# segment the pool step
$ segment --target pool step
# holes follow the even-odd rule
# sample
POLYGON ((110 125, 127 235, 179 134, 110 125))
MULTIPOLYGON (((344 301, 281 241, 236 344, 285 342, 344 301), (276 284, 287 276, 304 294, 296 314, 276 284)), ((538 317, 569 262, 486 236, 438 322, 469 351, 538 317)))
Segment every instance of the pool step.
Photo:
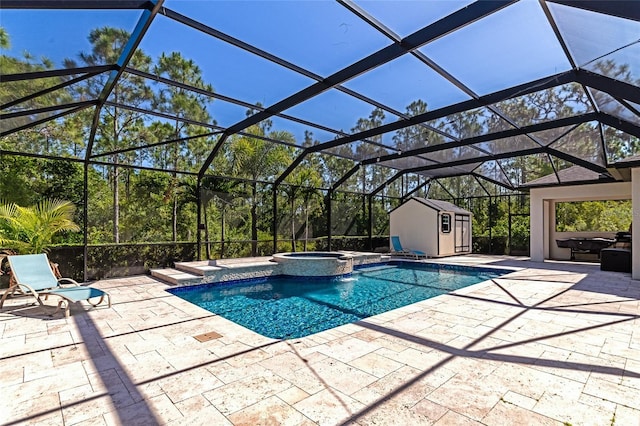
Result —
POLYGON ((271 261, 272 257, 267 257, 245 258, 227 259, 209 260, 186 262, 175 262, 175 268, 179 270, 206 277, 211 276, 218 276, 224 269, 249 269, 264 268, 268 269, 277 267, 277 264, 271 261))
POLYGON ((365 252, 345 251, 343 250, 338 252, 352 256, 354 266, 364 265, 372 263, 376 263, 387 262, 390 260, 390 256, 386 255, 382 255, 378 253, 369 252, 365 252))
POLYGON ((167 268, 163 269, 151 269, 151 275, 156 278, 167 283, 180 286, 198 284, 202 282, 202 276, 195 275, 184 271, 171 268, 167 268))
POLYGON ((194 261, 192 262, 176 262, 174 267, 178 270, 190 273, 195 275, 204 276, 215 275, 222 267, 216 266, 209 261, 194 261))
POLYGON ((207 283, 265 277, 280 274, 280 264, 270 261, 271 257, 261 257, 261 258, 227 259, 220 261, 175 262, 175 268, 157 269, 151 270, 151 275, 158 279, 177 286, 194 285, 207 283))
POLYGON ((277 268, 278 264, 274 262, 269 261, 263 262, 265 261, 257 261, 255 262, 247 262, 232 264, 227 264, 223 266, 221 264, 220 269, 240 269, 247 268, 251 269, 256 268, 277 268))
POLYGON ((371 272, 385 270, 398 268, 397 267, 396 265, 377 265, 379 266, 365 267, 360 267, 356 270, 354 270, 354 273, 359 272, 371 272))

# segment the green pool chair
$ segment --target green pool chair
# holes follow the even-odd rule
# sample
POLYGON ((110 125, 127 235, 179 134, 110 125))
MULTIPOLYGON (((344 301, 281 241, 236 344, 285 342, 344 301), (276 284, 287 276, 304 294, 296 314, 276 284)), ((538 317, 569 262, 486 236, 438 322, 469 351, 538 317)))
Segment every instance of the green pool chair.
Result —
POLYGON ((427 256, 425 252, 418 250, 413 250, 404 248, 401 243, 399 236, 391 236, 392 245, 394 250, 390 254, 402 256, 412 257, 416 259, 427 256))
POLYGON ((17 292, 32 295, 40 305, 44 305, 40 297, 44 296, 46 300, 49 295, 60 296, 60 300, 54 315, 64 307, 65 317, 69 317, 69 304, 85 300, 94 307, 99 305, 107 298, 108 307, 111 307, 110 294, 96 288, 81 286, 74 280, 69 278, 57 278, 53 272, 46 254, 31 254, 29 255, 21 255, 7 256, 11 270, 17 284, 5 292, 0 300, 1 309, 7 297, 17 292), (91 301, 96 298, 100 298, 96 304, 91 301))

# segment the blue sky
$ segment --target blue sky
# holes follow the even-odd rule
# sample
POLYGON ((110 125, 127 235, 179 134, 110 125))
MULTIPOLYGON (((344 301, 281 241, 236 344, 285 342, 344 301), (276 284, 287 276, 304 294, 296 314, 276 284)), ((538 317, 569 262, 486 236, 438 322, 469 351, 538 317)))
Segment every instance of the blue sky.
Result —
MULTIPOLYGON (((165 6, 324 77, 390 44, 389 40, 338 3, 327 1, 202 1, 166 0, 165 6)), ((477 93, 484 94, 567 70, 569 65, 537 1, 524 0, 489 17, 424 46, 420 50, 477 93)), ((252 103, 272 104, 314 83, 312 79, 283 68, 159 15, 155 20, 140 47, 155 59, 163 52, 178 51, 200 65, 205 81, 212 84, 216 92, 252 103)), ((36 56, 47 56, 59 67, 65 57, 77 58, 78 53, 91 49, 86 37, 91 29, 102 26, 114 26, 132 31, 140 15, 140 11, 64 11, 2 10, 0 14, 0 23, 10 35, 12 44, 11 54, 17 55, 26 50, 36 56)), ((465 100, 469 97, 409 54, 345 83, 346 87, 360 92, 402 112, 412 100, 424 99, 431 110, 465 100)), ((400 36, 405 36, 468 4, 464 1, 362 1, 356 3, 400 36)), ((285 113, 349 132, 359 117, 365 117, 373 110, 373 106, 334 90, 293 108, 285 113)), ((220 125, 227 126, 244 119, 245 109, 215 100, 210 110, 220 125)), ((334 137, 330 134, 314 129, 314 135, 323 142, 334 137)), ((304 127, 283 122, 301 139, 304 127)), ((387 113, 387 121, 395 121, 395 116, 387 113)))

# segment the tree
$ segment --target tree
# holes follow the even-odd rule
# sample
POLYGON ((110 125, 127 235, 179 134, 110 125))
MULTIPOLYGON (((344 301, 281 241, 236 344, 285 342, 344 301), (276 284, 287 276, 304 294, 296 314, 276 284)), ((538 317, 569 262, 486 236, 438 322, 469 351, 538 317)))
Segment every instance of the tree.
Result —
POLYGON ((231 205, 236 197, 245 195, 240 188, 242 182, 237 180, 220 178, 221 177, 205 177, 202 182, 201 199, 205 229, 206 252, 207 258, 211 258, 211 253, 209 231, 207 215, 207 204, 215 199, 219 202, 220 216, 221 223, 220 228, 221 245, 220 252, 220 258, 224 257, 225 252, 226 226, 225 220, 228 207, 231 205))
MULTIPOLYGON (((445 136, 429 129, 423 125, 413 125, 404 128, 398 129, 392 139, 397 150, 404 152, 423 147, 439 145, 445 143, 445 136)), ((418 186, 421 182, 420 176, 416 174, 404 175, 398 186, 391 185, 387 188, 386 195, 400 196, 410 191, 409 187, 413 184, 418 186)), ((419 99, 412 102, 407 106, 405 114, 410 117, 426 113, 429 107, 425 101, 419 99)), ((392 165, 401 168, 409 168, 423 165, 427 162, 419 158, 411 157, 407 157, 392 161, 392 165)), ((423 158, 429 157, 429 154, 424 154, 423 158)))
POLYGON ((287 185, 284 189, 285 196, 291 210, 291 249, 294 253, 296 250, 296 231, 295 227, 296 205, 296 200, 299 194, 301 188, 296 185, 287 185))
POLYGON ((627 200, 609 200, 605 201, 596 201, 564 202, 556 204, 556 231, 561 232, 614 232, 628 229, 632 219, 632 210, 631 201, 627 200))
POLYGON ((0 48, 8 50, 10 47, 10 40, 8 34, 4 28, 0 27, 0 48))
POLYGON ((296 251, 295 241, 297 232, 295 227, 296 209, 296 201, 299 200, 302 202, 300 206, 304 214, 304 230, 305 234, 304 243, 304 250, 307 251, 307 245, 309 226, 309 215, 315 208, 319 207, 318 203, 321 198, 320 192, 317 188, 321 185, 322 180, 318 170, 308 163, 303 162, 287 178, 288 184, 285 191, 291 210, 292 251, 296 251))
MULTIPOLYGON (((50 107, 67 103, 71 101, 71 97, 68 91, 64 89, 59 89, 25 100, 24 98, 61 83, 71 77, 65 76, 55 76, 44 78, 3 82, 0 86, 0 104, 14 103, 3 108, 3 112, 21 111, 43 107, 50 107)), ((12 151, 24 151, 32 153, 57 154, 61 152, 57 145, 64 139, 60 139, 60 120, 54 120, 13 133, 3 137, 0 141, 0 148, 5 148, 12 151)), ((35 58, 28 52, 24 52, 21 57, 14 57, 2 54, 0 58, 0 68, 3 74, 11 74, 35 72, 53 69, 53 62, 45 57, 35 58)), ((45 113, 31 116, 22 116, 11 118, 3 118, 0 123, 0 131, 9 131, 29 124, 34 120, 46 117, 45 113)), ((9 34, 0 26, 0 48, 7 49, 11 46, 9 34)))
MULTIPOLYGON (((176 142, 166 145, 168 152, 164 153, 169 160, 174 181, 178 181, 176 171, 182 167, 186 168, 193 167, 195 162, 192 153, 186 143, 178 141, 186 137, 204 133, 204 129, 180 120, 184 118, 205 123, 211 122, 211 118, 207 110, 207 105, 213 100, 209 97, 177 86, 161 86, 154 100, 154 107, 175 117, 171 138, 176 142)), ((173 51, 170 55, 162 54, 154 68, 154 73, 159 76, 164 77, 176 82, 213 92, 213 87, 203 81, 201 71, 194 61, 183 58, 181 54, 173 51)), ((177 191, 178 185, 174 183, 171 187, 175 189, 171 195, 173 207, 172 212, 172 241, 177 241, 178 196, 177 191)), ((201 143, 200 152, 205 150, 207 143, 201 143)))
MULTIPOLYGON (((382 183, 381 180, 382 176, 378 172, 378 166, 369 166, 360 168, 361 186, 357 191, 363 194, 375 187, 382 183)), ((356 133, 379 127, 383 124, 385 117, 384 111, 379 108, 375 108, 371 113, 368 118, 359 118, 355 127, 351 129, 352 133, 356 133)), ((378 145, 362 141, 356 148, 356 155, 359 160, 364 160, 389 153, 378 145)), ((362 194, 361 199, 361 209, 358 215, 359 217, 356 222, 357 228, 357 233, 361 235, 365 233, 367 220, 366 215, 367 204, 366 203, 366 197, 362 194)), ((372 142, 381 143, 382 139, 382 135, 378 135, 371 138, 372 142)))
MULTIPOLYGON (((379 108, 375 108, 371 113, 368 118, 359 118, 355 127, 351 129, 353 133, 361 132, 379 127, 384 123, 385 117, 384 111, 379 108)), ((362 160, 387 154, 389 153, 380 146, 365 142, 362 142, 357 146, 356 151, 357 159, 362 160)), ((365 168, 361 171, 362 187, 359 192, 367 192, 367 185, 375 187, 382 183, 380 179, 380 173, 378 173, 378 167, 373 166, 365 168)), ((369 139, 379 144, 382 144, 382 135, 378 135, 369 139)), ((363 213, 364 211, 364 203, 363 205, 363 213)))
POLYGON ((34 191, 34 182, 38 182, 40 178, 38 173, 39 169, 39 163, 38 159, 26 157, 3 155, 0 162, 0 200, 6 200, 25 205, 36 203, 38 194, 34 191))
POLYGON ((127 241, 136 242, 159 241, 169 241, 171 237, 170 225, 170 210, 166 207, 165 192, 171 181, 171 176, 167 173, 145 170, 140 170, 129 174, 129 180, 126 186, 126 201, 122 206, 121 236, 127 241), (139 220, 142 216, 145 220, 139 220))
MULTIPOLYGON (((393 137, 393 139, 396 148, 402 151, 406 151, 420 147, 425 146, 435 145, 443 142, 442 137, 436 133, 430 131, 423 126, 415 125, 399 129, 393 137)), ((414 116, 425 113, 428 111, 427 103, 419 99, 413 102, 406 108, 406 115, 410 116, 414 116)))
MULTIPOLYGON (((572 83, 543 90, 497 103, 494 107, 519 126, 531 125, 578 114, 587 111, 591 108, 589 100, 580 84, 572 83)), ((507 159, 498 161, 511 183, 517 186, 553 172, 553 168, 548 155, 544 154, 538 154, 507 159)), ((490 154, 500 152, 521 150, 538 146, 537 142, 544 145, 548 145, 562 135, 569 128, 556 128, 541 132, 480 144, 482 148, 490 154)), ((496 114, 489 111, 476 110, 475 119, 478 124, 471 129, 476 132, 491 133, 509 129, 511 125, 505 120, 496 114)), ((589 140, 574 148, 580 150, 589 145, 593 146, 594 141, 589 140)))
MULTIPOLYGON (((305 228, 304 251, 307 251, 307 247, 309 235, 309 218, 310 214, 316 211, 321 211, 322 207, 320 203, 322 199, 321 191, 317 188, 321 181, 319 176, 310 176, 307 182, 307 186, 302 188, 303 208, 305 217, 304 220, 305 228)), ((308 169, 312 174, 314 169, 308 169)))
MULTIPOLYGON (((238 175, 249 179, 251 190, 250 198, 251 202, 251 233, 252 247, 251 252, 252 256, 257 256, 258 222, 257 208, 259 201, 259 196, 257 188, 257 182, 275 176, 276 172, 281 171, 291 160, 291 151, 283 145, 262 139, 261 136, 265 136, 265 129, 259 125, 255 125, 246 130, 257 137, 238 136, 233 139, 230 145, 230 150, 232 170, 238 175)), ((295 137, 287 132, 273 132, 268 135, 272 139, 293 142, 295 137)))
MULTIPOLYGON (((132 74, 123 73, 111 93, 110 100, 116 105, 103 107, 96 140, 97 151, 111 151, 135 145, 144 129, 144 124, 140 113, 118 107, 118 104, 125 104, 136 108, 151 101, 151 91, 143 78, 132 74)), ((85 52, 78 54, 83 65, 92 66, 117 63, 121 53, 130 38, 130 34, 125 30, 108 27, 91 30, 88 38, 92 46, 91 52, 85 52)), ((109 168, 108 175, 111 184, 113 199, 113 242, 120 243, 120 180, 122 170, 119 166, 125 155, 131 156, 136 154, 113 154, 109 156, 113 167, 109 168)), ((85 85, 75 89, 80 95, 98 98, 104 87, 109 74, 105 76, 87 80, 85 85)), ((133 55, 129 63, 131 67, 145 71, 149 70, 152 59, 139 48, 133 55)), ((64 65, 70 68, 77 66, 76 61, 67 58, 64 65)))
POLYGON ((81 229, 73 220, 75 209, 74 204, 68 201, 58 200, 44 200, 34 206, 22 207, 14 203, 0 203, 0 245, 14 249, 22 254, 30 254, 46 252, 53 242, 54 236, 60 232, 69 231, 77 232, 81 229))

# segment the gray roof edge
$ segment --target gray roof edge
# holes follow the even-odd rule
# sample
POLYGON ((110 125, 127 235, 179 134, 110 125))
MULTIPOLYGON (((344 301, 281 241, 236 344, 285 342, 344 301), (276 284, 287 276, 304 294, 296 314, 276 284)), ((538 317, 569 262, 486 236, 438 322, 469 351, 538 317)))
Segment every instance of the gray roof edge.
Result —
POLYGON ((441 200, 437 200, 427 199, 420 197, 411 197, 404 202, 390 211, 389 210, 389 214, 406 204, 412 200, 414 200, 419 203, 427 207, 439 212, 446 211, 450 211, 456 213, 463 213, 469 215, 473 214, 469 211, 459 207, 452 203, 445 201, 441 200), (444 206, 439 206, 438 203, 447 203, 447 208, 444 208, 444 206))

